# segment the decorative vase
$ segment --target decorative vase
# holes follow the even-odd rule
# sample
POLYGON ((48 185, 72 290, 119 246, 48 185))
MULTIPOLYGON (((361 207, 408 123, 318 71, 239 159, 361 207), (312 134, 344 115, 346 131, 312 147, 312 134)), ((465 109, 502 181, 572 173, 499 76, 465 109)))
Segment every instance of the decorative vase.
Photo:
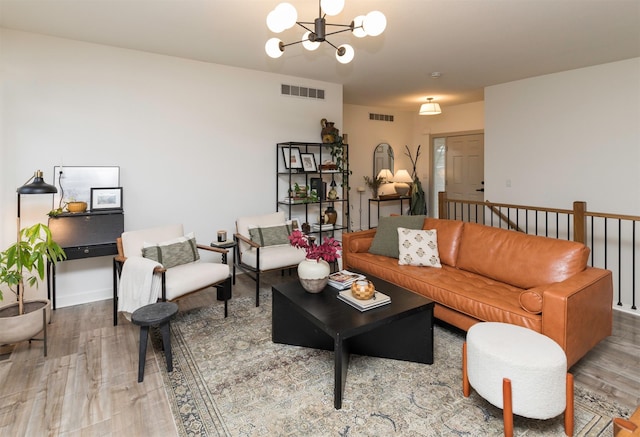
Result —
POLYGON ((322 128, 321 133, 322 142, 326 144, 331 144, 336 142, 336 139, 339 135, 339 130, 334 126, 335 122, 330 122, 323 118, 321 121, 322 128))
POLYGON ((337 220, 337 213, 333 206, 329 206, 325 211, 323 216, 323 220, 324 224, 328 224, 335 225, 337 220))
POLYGON ((324 260, 305 259, 298 264, 298 277, 303 288, 310 293, 319 293, 325 288, 328 282, 328 277, 330 273, 330 265, 324 260))

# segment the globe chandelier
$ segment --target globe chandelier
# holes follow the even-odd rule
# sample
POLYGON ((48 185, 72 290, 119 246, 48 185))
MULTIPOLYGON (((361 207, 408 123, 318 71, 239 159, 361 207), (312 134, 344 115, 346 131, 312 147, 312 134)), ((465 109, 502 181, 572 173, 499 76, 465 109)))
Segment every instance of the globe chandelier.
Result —
POLYGON ((359 38, 367 36, 377 36, 383 33, 386 27, 386 17, 380 11, 373 11, 365 15, 360 15, 354 18, 350 24, 335 24, 326 22, 326 16, 334 16, 340 13, 344 8, 345 0, 319 0, 318 17, 312 22, 297 21, 298 15, 294 6, 289 3, 280 3, 267 16, 267 26, 273 33, 280 33, 297 25, 305 30, 301 40, 286 44, 280 39, 275 37, 271 38, 266 42, 265 51, 272 58, 279 58, 283 54, 286 47, 292 45, 302 43, 303 47, 310 51, 316 50, 324 41, 336 50, 336 59, 341 63, 346 64, 352 61, 355 53, 353 47, 347 43, 337 46, 325 39, 329 36, 350 31, 355 36, 359 38), (332 26, 340 29, 327 33, 327 26, 332 26))

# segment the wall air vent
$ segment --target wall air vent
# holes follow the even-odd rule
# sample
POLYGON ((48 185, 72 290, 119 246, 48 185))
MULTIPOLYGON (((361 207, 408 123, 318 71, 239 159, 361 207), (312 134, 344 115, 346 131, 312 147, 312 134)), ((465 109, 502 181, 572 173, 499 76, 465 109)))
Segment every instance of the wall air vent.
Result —
POLYGON ((369 113, 369 118, 370 120, 381 121, 393 122, 394 121, 394 117, 393 115, 369 113))
POLYGON ((284 95, 296 97, 324 100, 325 96, 325 90, 306 87, 294 85, 285 84, 281 84, 281 94, 284 95))

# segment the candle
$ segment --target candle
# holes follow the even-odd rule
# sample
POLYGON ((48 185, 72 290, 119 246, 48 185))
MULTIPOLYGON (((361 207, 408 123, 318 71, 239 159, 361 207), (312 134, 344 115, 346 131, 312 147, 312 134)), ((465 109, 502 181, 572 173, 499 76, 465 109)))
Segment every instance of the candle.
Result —
POLYGON ((217 232, 217 241, 220 242, 225 242, 227 239, 227 232, 223 230, 221 230, 217 232))

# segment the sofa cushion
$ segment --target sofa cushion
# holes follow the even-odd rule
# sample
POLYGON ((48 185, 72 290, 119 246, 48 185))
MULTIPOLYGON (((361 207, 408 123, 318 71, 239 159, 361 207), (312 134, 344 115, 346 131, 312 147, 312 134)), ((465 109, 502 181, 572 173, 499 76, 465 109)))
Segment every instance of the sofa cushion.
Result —
POLYGON ((492 321, 516 324, 541 332, 542 328, 542 316, 525 311, 518 301, 522 289, 472 273, 445 265, 435 269, 411 266, 402 266, 386 257, 369 253, 350 254, 349 269, 364 272, 369 275, 378 277, 434 300, 438 304, 455 310, 469 317, 483 321, 492 321))
POLYGON ((424 229, 433 229, 437 231, 438 250, 441 263, 456 267, 456 260, 464 223, 462 221, 430 218, 426 218, 424 222, 424 229))
POLYGON ((562 281, 584 270, 588 259, 589 249, 585 245, 570 241, 525 234, 520 232, 496 228, 473 223, 464 223, 458 256, 456 262, 458 268, 525 289, 562 281))
POLYGON ((399 227, 397 231, 399 240, 399 252, 398 265, 424 266, 441 268, 440 260, 438 252, 437 235, 437 231, 433 230, 416 230, 399 227))
POLYGON ((398 236, 397 229, 401 227, 409 229, 422 229, 426 217, 423 215, 417 215, 415 216, 399 216, 381 217, 377 229, 375 236, 369 250, 370 253, 387 256, 398 259, 399 255, 398 236))

